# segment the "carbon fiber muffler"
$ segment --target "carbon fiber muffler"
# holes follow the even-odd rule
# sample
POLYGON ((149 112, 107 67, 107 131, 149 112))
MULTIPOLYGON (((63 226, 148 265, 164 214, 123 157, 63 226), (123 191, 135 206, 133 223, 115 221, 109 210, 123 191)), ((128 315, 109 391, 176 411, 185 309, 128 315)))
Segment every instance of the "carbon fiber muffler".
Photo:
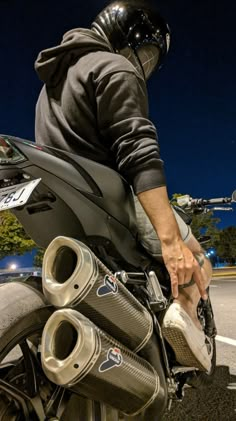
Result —
POLYGON ((77 311, 72 309, 61 309, 52 314, 45 325, 42 337, 41 356, 43 369, 46 375, 53 383, 67 388, 85 397, 105 403, 128 415, 135 415, 151 405, 159 393, 159 378, 153 367, 145 360, 139 357, 97 327, 89 320, 77 311))
POLYGON ((153 325, 151 316, 147 310, 107 268, 103 264, 92 252, 89 248, 79 241, 66 237, 57 237, 51 242, 46 251, 44 256, 42 272, 44 294, 50 303, 57 307, 69 307, 74 308, 83 314, 98 326, 133 351, 137 352, 143 348, 151 336, 153 331, 153 325))

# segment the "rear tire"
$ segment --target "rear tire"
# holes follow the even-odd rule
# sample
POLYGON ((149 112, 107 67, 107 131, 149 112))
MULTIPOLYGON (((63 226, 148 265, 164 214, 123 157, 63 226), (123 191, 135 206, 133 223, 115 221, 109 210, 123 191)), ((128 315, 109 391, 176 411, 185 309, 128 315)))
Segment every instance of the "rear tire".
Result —
POLYGON ((0 289, 0 318, 1 322, 0 329, 0 363, 4 359, 7 354, 21 341, 25 338, 30 336, 36 332, 42 331, 44 325, 52 312, 52 307, 46 305, 46 302, 43 295, 28 285, 18 282, 11 282, 3 285, 0 289))
MULTIPOLYGON (((42 294, 26 284, 18 282, 7 283, 0 287, 0 358, 1 380, 5 381, 8 387, 14 387, 20 392, 24 386, 22 382, 27 381, 27 375, 25 363, 20 351, 14 351, 14 356, 9 356, 7 363, 5 359, 12 350, 18 345, 24 342, 25 340, 33 337, 39 340, 44 326, 47 320, 50 316, 52 312, 52 307, 46 306, 45 300, 42 294), (14 361, 9 365, 9 360, 14 361)), ((12 396, 5 389, 0 387, 0 421, 22 421, 25 419, 22 412, 17 403, 17 398, 12 399, 12 396)), ((30 421, 36 419, 32 411, 30 414, 30 421)))

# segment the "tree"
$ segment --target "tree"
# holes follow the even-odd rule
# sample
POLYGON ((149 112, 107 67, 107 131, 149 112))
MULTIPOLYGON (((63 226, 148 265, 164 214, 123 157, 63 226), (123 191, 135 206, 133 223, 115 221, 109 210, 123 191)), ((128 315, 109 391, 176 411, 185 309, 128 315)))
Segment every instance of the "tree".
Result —
POLYGON ((196 238, 198 238, 203 235, 209 236, 211 238, 209 242, 207 244, 207 248, 214 247, 214 248, 218 245, 219 241, 220 231, 217 227, 216 225, 220 222, 220 218, 215 218, 213 212, 209 212, 205 214, 193 215, 193 219, 191 225, 191 227, 192 231, 196 238))
POLYGON ((229 263, 231 264, 235 264, 236 262, 236 228, 235 226, 231 226, 224 229, 220 232, 219 241, 216 247, 217 253, 219 257, 225 260, 229 263))
POLYGON ((2 211, 0 214, 0 259, 1 259, 9 255, 23 255, 24 253, 32 251, 33 249, 37 247, 33 240, 25 233, 23 226, 19 222, 15 216, 9 211, 2 211))
POLYGON ((34 266, 39 267, 41 267, 42 266, 43 258, 45 251, 46 250, 42 248, 38 248, 36 253, 34 257, 34 266))
MULTIPOLYGON (((191 214, 192 220, 191 225, 191 229, 195 237, 198 238, 204 235, 212 237, 211 238, 211 239, 207 244, 207 248, 214 247, 218 246, 219 240, 220 231, 217 227, 217 225, 220 221, 220 218, 215 218, 213 212, 206 212, 208 213, 195 214, 191 214)), ((175 205, 177 204, 177 197, 182 196, 184 194, 180 194, 176 193, 177 194, 173 194, 172 198, 171 203, 175 205)))

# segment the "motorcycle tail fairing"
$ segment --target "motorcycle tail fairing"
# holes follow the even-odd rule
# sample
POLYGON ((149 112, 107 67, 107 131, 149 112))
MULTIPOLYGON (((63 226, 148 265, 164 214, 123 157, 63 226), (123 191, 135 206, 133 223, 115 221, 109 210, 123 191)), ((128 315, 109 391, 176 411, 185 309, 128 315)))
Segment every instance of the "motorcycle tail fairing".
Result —
POLYGON ((53 239, 59 235, 77 238, 93 249, 102 247, 106 253, 122 263, 125 270, 132 268, 144 269, 152 260, 138 242, 135 212, 132 190, 126 181, 115 171, 101 164, 65 151, 47 147, 39 147, 33 143, 16 137, 1 135, 8 143, 18 150, 23 158, 20 162, 0 161, 0 181, 4 187, 4 180, 19 180, 22 175, 31 179, 42 178, 40 182, 25 205, 12 210, 31 238, 41 247, 46 248, 53 239))

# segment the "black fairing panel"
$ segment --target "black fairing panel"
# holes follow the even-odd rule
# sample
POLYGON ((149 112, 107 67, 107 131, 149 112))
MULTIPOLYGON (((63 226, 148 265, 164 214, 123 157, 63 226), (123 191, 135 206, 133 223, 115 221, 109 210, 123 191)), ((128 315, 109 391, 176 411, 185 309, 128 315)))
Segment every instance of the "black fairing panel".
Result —
POLYGON ((131 189, 127 182, 115 171, 105 166, 85 158, 58 149, 46 147, 42 148, 42 151, 36 149, 34 143, 11 137, 11 141, 26 155, 31 164, 33 164, 51 173, 61 179, 81 192, 100 207, 104 209, 107 213, 115 218, 133 232, 134 236, 137 233, 135 211, 131 189))
MULTIPOLYGON (((63 151, 46 148, 40 150, 36 148, 34 143, 8 136, 11 142, 23 153, 27 160, 17 166, 12 166, 10 170, 17 169, 33 178, 41 178, 42 180, 34 191, 26 205, 20 208, 15 208, 13 212, 22 224, 27 232, 39 246, 46 247, 52 239, 59 235, 69 236, 79 239, 92 247, 102 245, 113 256, 118 257, 132 267, 143 268, 148 264, 149 258, 137 242, 137 233, 134 203, 131 189, 118 173, 107 167, 89 160, 63 151)), ((0 166, 0 180, 4 179, 1 174, 6 170, 6 166, 0 166)))

